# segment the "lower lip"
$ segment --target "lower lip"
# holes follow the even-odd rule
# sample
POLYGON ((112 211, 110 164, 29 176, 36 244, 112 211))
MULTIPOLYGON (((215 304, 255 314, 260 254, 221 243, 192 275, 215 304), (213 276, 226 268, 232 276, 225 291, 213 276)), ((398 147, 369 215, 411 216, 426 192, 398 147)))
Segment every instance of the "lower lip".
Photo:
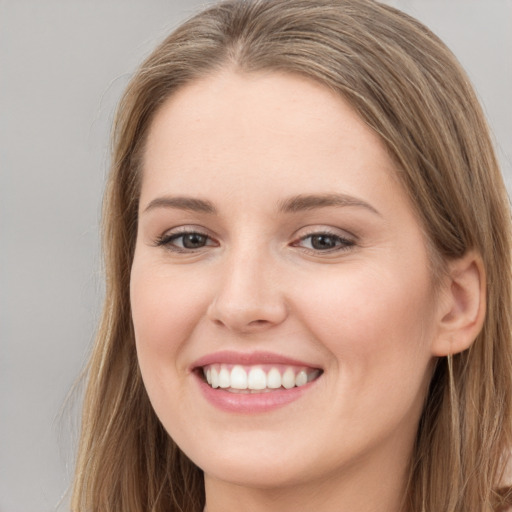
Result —
POLYGON ((274 410, 296 401, 300 398, 312 388, 318 379, 302 386, 289 389, 280 389, 262 393, 235 393, 227 391, 221 388, 213 388, 206 383, 202 378, 196 375, 197 380, 201 391, 203 395, 212 405, 221 410, 233 413, 250 414, 262 413, 274 410))

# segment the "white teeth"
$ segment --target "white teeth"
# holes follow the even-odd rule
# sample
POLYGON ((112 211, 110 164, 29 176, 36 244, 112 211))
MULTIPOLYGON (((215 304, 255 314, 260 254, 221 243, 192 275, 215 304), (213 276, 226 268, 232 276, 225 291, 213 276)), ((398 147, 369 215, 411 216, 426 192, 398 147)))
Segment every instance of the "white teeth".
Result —
POLYGON ((236 389, 247 389, 248 385, 248 379, 246 371, 240 366, 234 366, 231 371, 230 378, 231 376, 231 388, 236 389))
POLYGON ((283 375, 282 376, 282 386, 287 389, 292 389, 295 385, 295 376, 294 372, 292 368, 287 368, 283 375))
POLYGON ((219 387, 219 383, 218 372, 215 367, 212 367, 211 370, 211 383, 210 383, 213 388, 217 388, 219 387))
POLYGON ((295 378, 295 385, 297 386, 301 386, 305 385, 308 381, 308 379, 307 374, 305 370, 301 370, 297 375, 295 378))
POLYGON ((203 372, 206 382, 213 388, 220 388, 235 392, 266 392, 281 388, 289 389, 302 386, 314 380, 321 374, 321 370, 289 367, 282 368, 272 367, 265 369, 259 366, 245 367, 238 365, 233 366, 222 364, 216 364, 203 367, 203 372))
POLYGON ((281 381, 281 375, 278 369, 276 368, 272 368, 269 372, 267 376, 267 387, 271 389, 276 389, 280 388, 282 384, 281 381))
POLYGON ((231 383, 230 380, 230 374, 228 370, 226 368, 222 367, 219 372, 219 387, 222 388, 229 388, 231 383))
POLYGON ((267 379, 266 374, 261 368, 255 367, 250 370, 248 378, 248 388, 255 390, 261 390, 267 388, 267 379))

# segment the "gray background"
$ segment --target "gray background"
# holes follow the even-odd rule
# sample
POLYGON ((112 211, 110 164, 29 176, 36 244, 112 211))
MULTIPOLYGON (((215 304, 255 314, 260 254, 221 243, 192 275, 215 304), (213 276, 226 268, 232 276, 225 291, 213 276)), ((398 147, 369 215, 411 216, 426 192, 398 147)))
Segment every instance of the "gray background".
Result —
MULTIPOLYGON (((63 408, 66 396, 82 367, 91 344, 99 313, 102 291, 98 235, 101 195, 108 162, 108 137, 115 104, 136 65, 167 32, 204 2, 193 0, 0 0, 0 449, 0 512, 47 512, 68 509, 65 493, 71 478, 78 427, 79 394, 63 408)), ((512 0, 388 0, 392 4, 418 17, 443 38, 461 60, 481 97, 495 136, 499 155, 510 191, 512 180, 512 0)))

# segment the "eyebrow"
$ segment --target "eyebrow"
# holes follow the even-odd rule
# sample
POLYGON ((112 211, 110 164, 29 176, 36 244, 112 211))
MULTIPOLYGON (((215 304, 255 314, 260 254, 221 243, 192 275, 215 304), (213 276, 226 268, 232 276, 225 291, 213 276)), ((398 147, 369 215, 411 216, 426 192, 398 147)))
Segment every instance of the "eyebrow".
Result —
POLYGON ((143 212, 145 213, 159 207, 179 209, 189 211, 201 213, 213 214, 217 213, 217 211, 213 204, 207 200, 181 196, 172 197, 170 196, 165 196, 156 198, 150 202, 143 212))
POLYGON ((278 210, 281 212, 290 213, 328 207, 346 207, 348 206, 364 208, 377 215, 382 215, 372 205, 361 199, 345 194, 315 194, 311 195, 299 195, 291 197, 278 203, 278 210))
MULTIPOLYGON (((278 211, 282 213, 291 213, 328 207, 346 207, 348 206, 364 208, 375 214, 381 215, 373 206, 359 198, 344 194, 312 194, 310 195, 297 195, 278 202, 278 211)), ((145 213, 156 208, 170 208, 209 214, 216 214, 217 210, 211 201, 183 196, 164 196, 153 199, 144 210, 145 213)))

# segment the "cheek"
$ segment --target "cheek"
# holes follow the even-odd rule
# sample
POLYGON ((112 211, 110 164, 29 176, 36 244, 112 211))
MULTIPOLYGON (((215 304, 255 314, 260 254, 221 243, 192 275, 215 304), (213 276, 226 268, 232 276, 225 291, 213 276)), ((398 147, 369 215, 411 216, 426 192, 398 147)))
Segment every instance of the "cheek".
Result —
POLYGON ((168 362, 169 358, 176 358, 176 354, 180 352, 183 344, 194 328, 205 309, 205 290, 199 281, 185 279, 178 273, 171 274, 170 270, 164 265, 145 264, 142 258, 136 257, 132 268, 130 288, 132 315, 139 359, 149 357, 168 362))
POLYGON ((166 427, 177 428, 175 418, 190 416, 189 401, 185 399, 185 390, 182 384, 188 373, 188 368, 183 356, 187 341, 196 325, 204 308, 201 299, 204 295, 204 289, 201 294, 193 280, 187 282, 178 275, 171 275, 169 268, 164 265, 154 263, 136 255, 132 268, 130 286, 131 307, 138 361, 145 387, 155 412, 166 427))
POLYGON ((412 379, 418 378, 418 371, 426 367, 430 358, 430 344, 433 334, 432 296, 429 276, 425 271, 424 275, 387 272, 381 268, 372 272, 366 268, 363 273, 356 270, 327 280, 310 279, 307 294, 302 293, 300 306, 306 323, 314 338, 320 341, 332 354, 341 375, 349 376, 352 383, 365 381, 377 373, 381 379, 391 376, 403 378, 409 374, 412 379))
POLYGON ((415 278, 416 286, 410 286, 407 276, 402 280, 392 274, 366 272, 359 274, 355 272, 339 280, 331 280, 329 286, 315 288, 314 279, 311 283, 312 295, 303 294, 300 307, 312 337, 330 352, 330 364, 326 373, 325 390, 333 414, 330 420, 330 428, 335 432, 338 424, 344 424, 343 436, 356 446, 363 437, 369 444, 397 432, 411 434, 420 415, 431 372, 430 338, 432 331, 429 325, 431 306, 428 280, 415 278))
POLYGON ((178 273, 171 274, 169 266, 155 263, 136 256, 132 268, 130 290, 132 313, 138 362, 147 393, 157 415, 166 427, 179 437, 180 422, 176 423, 176 418, 186 418, 190 416, 190 401, 186 399, 186 389, 184 385, 188 375, 187 359, 182 355, 186 352, 187 341, 204 311, 205 289, 200 289, 200 281, 185 278, 178 273))

